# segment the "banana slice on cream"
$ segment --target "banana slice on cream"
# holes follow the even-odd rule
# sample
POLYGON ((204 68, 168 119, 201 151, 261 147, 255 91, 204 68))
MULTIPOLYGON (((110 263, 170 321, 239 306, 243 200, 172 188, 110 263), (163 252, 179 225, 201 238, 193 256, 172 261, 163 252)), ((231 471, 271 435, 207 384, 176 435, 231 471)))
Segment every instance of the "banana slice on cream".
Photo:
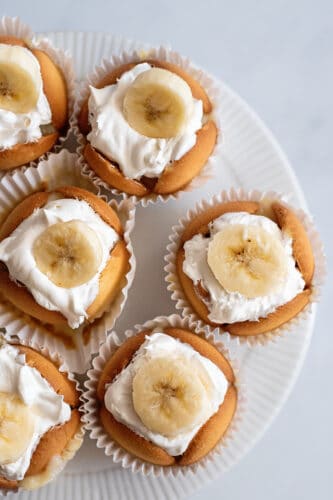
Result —
POLYGON ((183 432, 189 432, 204 419, 206 408, 210 408, 210 398, 211 384, 205 372, 185 358, 174 359, 160 358, 153 358, 145 363, 138 370, 133 380, 132 393, 133 404, 136 412, 146 427, 153 432, 169 437, 176 436, 183 432))
POLYGON ((45 230, 41 234, 35 241, 33 247, 33 254, 37 265, 40 271, 46 275, 55 284, 60 287, 67 288, 77 287, 89 281, 97 272, 102 260, 102 247, 98 237, 94 231, 86 224, 78 220, 73 220, 66 222, 60 222, 52 225, 45 230))
POLYGON ((193 99, 190 87, 181 77, 167 70, 160 68, 153 68, 139 74, 126 92, 123 103, 123 111, 127 121, 131 127, 144 136, 155 138, 170 138, 182 133, 187 123, 193 107, 193 99))
POLYGON ((0 465, 4 465, 15 462, 24 454, 30 443, 34 432, 34 418, 30 408, 24 404, 18 396, 2 392, 0 394, 0 465))
POLYGON ((16 113, 27 113, 36 107, 39 95, 43 85, 39 63, 32 53, 27 49, 23 47, 4 44, 0 44, 0 108, 16 113))
POLYGON ((248 298, 253 298, 267 295, 276 291, 282 286, 287 272, 288 265, 286 253, 279 239, 259 226, 247 226, 239 224, 234 224, 224 228, 215 234, 208 247, 208 264, 215 277, 224 289, 229 292, 237 292, 248 298))

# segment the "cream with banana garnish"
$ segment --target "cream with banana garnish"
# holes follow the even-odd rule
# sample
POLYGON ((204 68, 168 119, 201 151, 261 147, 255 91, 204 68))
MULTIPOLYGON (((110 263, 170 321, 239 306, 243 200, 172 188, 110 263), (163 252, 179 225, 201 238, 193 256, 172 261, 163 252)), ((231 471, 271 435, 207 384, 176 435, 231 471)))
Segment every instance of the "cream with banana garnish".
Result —
POLYGON ((22 480, 29 467, 31 458, 42 436, 52 427, 63 424, 71 418, 71 408, 64 400, 63 396, 58 395, 50 385, 41 375, 38 370, 25 364, 25 356, 18 351, 14 346, 4 345, 0 348, 0 476, 10 480, 22 480))
POLYGON ((8 269, 11 279, 24 284, 33 296, 37 303, 49 310, 59 311, 66 317, 71 328, 78 328, 84 321, 87 316, 86 310, 96 297, 99 290, 99 278, 110 256, 110 252, 119 238, 115 230, 105 223, 97 213, 85 201, 71 198, 62 199, 60 195, 49 195, 49 200, 42 208, 38 208, 17 227, 11 234, 0 243, 0 261, 4 262, 8 269))
POLYGON ((0 149, 8 149, 15 145, 30 142, 36 141, 42 137, 41 125, 46 125, 52 123, 52 113, 47 99, 43 91, 43 83, 39 63, 31 51, 26 48, 19 46, 4 44, 0 44, 0 149))
POLYGON ((110 160, 118 164, 120 169, 127 178, 139 179, 143 176, 150 177, 158 177, 170 162, 177 160, 184 156, 196 143, 196 133, 202 126, 204 117, 203 112, 202 101, 194 99, 189 86, 182 78, 167 70, 159 68, 153 68, 147 63, 141 63, 123 74, 116 84, 107 86, 101 89, 91 87, 90 97, 88 102, 89 110, 89 120, 92 128, 87 138, 91 145, 103 154, 110 160))
POLYGON ((208 237, 198 234, 184 244, 185 259, 183 263, 183 270, 196 286, 200 284, 209 295, 201 298, 209 309, 209 320, 218 323, 232 323, 240 321, 254 321, 269 314, 292 299, 304 289, 305 284, 302 276, 296 266, 292 248, 292 239, 278 227, 276 223, 264 216, 252 215, 246 212, 224 214, 209 224, 210 233, 208 237))
POLYGON ((193 347, 159 331, 155 331, 152 335, 147 336, 145 341, 138 350, 129 365, 123 369, 106 390, 104 400, 107 410, 119 421, 138 434, 159 446, 173 456, 178 456, 185 452, 193 438, 199 430, 219 408, 223 401, 228 388, 228 382, 224 374, 214 363, 197 352, 193 347))

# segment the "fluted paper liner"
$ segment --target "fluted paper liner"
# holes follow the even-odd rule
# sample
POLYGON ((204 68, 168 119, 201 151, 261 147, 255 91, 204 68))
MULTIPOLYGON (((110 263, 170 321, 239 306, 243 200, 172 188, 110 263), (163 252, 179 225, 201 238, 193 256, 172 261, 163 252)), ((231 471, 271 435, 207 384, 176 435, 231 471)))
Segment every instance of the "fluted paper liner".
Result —
MULTIPOLYGON (((53 457, 45 470, 41 473, 30 478, 23 479, 18 489, 14 491, 0 490, 0 496, 10 496, 25 490, 32 490, 44 486, 53 480, 65 467, 68 461, 72 459, 81 446, 83 442, 85 431, 85 426, 83 422, 83 407, 81 403, 79 409, 82 414, 81 417, 81 424, 80 428, 73 437, 61 454, 53 457), (35 484, 36 480, 38 481, 38 485, 35 484)), ((57 353, 49 351, 47 347, 42 347, 33 339, 23 339, 18 342, 7 339, 5 334, 2 338, 0 334, 0 343, 3 339, 11 343, 23 345, 32 348, 53 362, 58 367, 59 371, 67 374, 69 380, 73 381, 75 383, 76 389, 81 395, 82 393, 78 381, 69 369, 67 364, 57 353)))
POLYGON ((174 314, 169 316, 160 316, 141 325, 135 325, 134 329, 119 335, 114 331, 108 336, 106 341, 101 347, 98 355, 93 361, 93 368, 87 372, 88 379, 85 383, 86 390, 82 397, 87 401, 84 405, 85 413, 83 418, 86 423, 86 429, 90 431, 90 438, 97 440, 97 447, 104 449, 105 454, 111 457, 113 461, 135 473, 140 472, 145 475, 170 477, 170 475, 179 477, 194 473, 199 469, 204 469, 213 465, 219 455, 223 455, 225 449, 233 446, 233 439, 238 430, 246 404, 245 385, 241 383, 238 374, 238 364, 236 359, 230 359, 230 353, 227 345, 215 340, 214 335, 206 330, 198 329, 189 318, 182 318, 178 315, 174 314), (235 375, 238 395, 236 412, 225 434, 220 441, 208 455, 195 464, 187 466, 176 466, 162 467, 144 461, 127 452, 121 447, 109 436, 100 423, 96 401, 96 391, 99 379, 106 363, 121 344, 139 332, 146 329, 165 328, 169 326, 194 331, 213 345, 231 362, 235 375))
MULTIPOLYGON (((97 352, 101 343, 105 340, 107 331, 113 327, 116 320, 121 313, 125 304, 129 290, 134 278, 136 264, 130 239, 130 234, 134 226, 135 208, 131 201, 125 200, 118 203, 113 200, 108 203, 118 213, 124 228, 124 238, 130 257, 130 268, 125 278, 126 282, 114 301, 100 319, 95 320, 92 324, 89 340, 85 342, 81 332, 81 326, 71 338, 75 343, 75 349, 67 348, 62 340, 55 335, 47 333, 48 326, 26 316, 9 303, 0 302, 0 327, 5 327, 7 338, 16 338, 20 341, 25 339, 33 341, 42 346, 46 346, 50 351, 59 353, 73 372, 84 373, 89 365, 91 355, 97 352)), ((17 171, 2 178, 0 185, 0 224, 14 206, 25 197, 35 191, 47 188, 51 190, 57 186, 68 184, 75 185, 99 194, 99 190, 90 179, 81 175, 81 167, 76 154, 69 153, 66 149, 57 154, 50 154, 47 160, 40 161, 37 168, 29 167, 23 172, 17 171)), ((106 201, 105 197, 101 197, 106 201)))
POLYGON ((212 332, 222 335, 223 339, 232 338, 234 342, 245 343, 249 346, 263 345, 270 341, 276 340, 309 318, 313 303, 318 302, 320 295, 320 289, 326 275, 326 267, 323 247, 319 235, 314 226, 312 219, 303 210, 290 207, 300 220, 305 228, 312 247, 315 263, 315 270, 311 290, 310 302, 300 313, 280 327, 270 332, 251 336, 233 336, 228 333, 225 328, 214 327, 205 323, 196 313, 185 295, 179 280, 176 268, 176 257, 182 234, 189 223, 198 215, 214 205, 230 201, 260 201, 266 199, 280 201, 287 206, 286 198, 273 191, 263 192, 255 190, 249 191, 232 189, 228 191, 224 191, 214 196, 209 200, 202 200, 192 209, 188 211, 184 217, 179 220, 177 225, 173 226, 165 259, 167 263, 165 267, 167 287, 171 293, 171 297, 176 303, 176 310, 181 311, 182 317, 188 317, 201 328, 205 326, 212 332))
MULTIPOLYGON (((75 76, 72 59, 69 53, 53 46, 51 41, 44 37, 42 38, 34 34, 30 27, 24 23, 17 17, 2 16, 0 23, 0 35, 6 35, 13 36, 26 40, 29 46, 33 48, 39 49, 47 53, 50 57, 61 69, 67 84, 68 106, 68 125, 63 134, 49 152, 44 153, 40 158, 24 166, 9 170, 8 172, 12 172, 16 170, 24 170, 29 166, 35 166, 39 160, 46 159, 50 153, 57 152, 61 149, 62 145, 68 138, 71 132, 70 127, 70 121, 73 114, 74 108, 76 89, 75 76)), ((0 171, 0 178, 7 173, 5 171, 0 171)))
POLYGON ((143 207, 159 201, 164 202, 171 198, 177 199, 183 191, 191 191, 203 185, 208 179, 212 177, 214 168, 220 159, 221 152, 222 136, 220 115, 223 114, 220 96, 220 84, 215 78, 196 66, 188 59, 166 47, 162 46, 155 48, 146 48, 140 49, 130 52, 124 51, 125 47, 115 41, 110 47, 110 58, 102 61, 101 65, 96 67, 94 71, 88 75, 86 80, 80 87, 71 124, 75 135, 79 144, 78 152, 82 163, 82 172, 93 179, 97 179, 99 184, 104 188, 116 195, 120 195, 124 198, 129 198, 135 203, 141 203, 143 207), (83 150, 86 143, 86 138, 80 131, 78 126, 77 119, 80 110, 83 103, 89 95, 89 85, 94 86, 106 75, 116 68, 123 64, 143 60, 148 58, 153 58, 173 63, 180 67, 193 77, 206 91, 213 105, 213 111, 211 115, 214 120, 218 130, 217 142, 213 151, 200 173, 186 186, 173 194, 163 195, 159 195, 153 193, 143 197, 132 196, 111 187, 101 179, 97 175, 89 166, 85 161, 83 154, 83 150), (112 55, 116 53, 120 55, 112 55))

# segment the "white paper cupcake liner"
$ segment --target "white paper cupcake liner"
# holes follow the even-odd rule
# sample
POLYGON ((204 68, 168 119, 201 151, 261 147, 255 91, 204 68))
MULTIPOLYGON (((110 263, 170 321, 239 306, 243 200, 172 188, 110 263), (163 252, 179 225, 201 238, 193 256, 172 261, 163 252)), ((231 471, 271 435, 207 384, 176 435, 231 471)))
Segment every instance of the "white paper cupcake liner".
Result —
MULTIPOLYGON (((117 211, 123 225, 126 247, 130 255, 130 268, 125 278, 126 282, 116 298, 102 317, 89 326, 90 334, 88 341, 84 340, 81 326, 72 338, 75 342, 75 349, 68 349, 60 338, 47 332, 48 326, 26 316, 9 303, 0 302, 0 327, 4 327, 9 338, 15 337, 21 341, 25 339, 30 340, 41 346, 46 346, 50 351, 59 353, 73 372, 84 373, 89 365, 91 355, 97 352, 101 343, 105 340, 107 331, 111 329, 124 308, 128 293, 134 278, 136 264, 130 237, 131 232, 134 226, 135 212, 135 206, 128 200, 124 200, 118 203, 114 199, 108 204, 117 211)), ((63 150, 57 154, 50 154, 47 160, 40 161, 37 168, 31 167, 26 169, 25 172, 17 171, 12 174, 3 177, 0 184, 0 224, 14 206, 21 200, 33 192, 42 189, 52 190, 57 186, 68 184, 79 186, 100 195, 98 187, 93 184, 92 180, 81 175, 81 166, 76 154, 63 150)), ((107 202, 106 198, 102 197, 107 202)))
MULTIPOLYGON (((58 455, 53 458, 44 472, 34 478, 35 482, 37 477, 41 484, 33 486, 33 483, 31 479, 24 480, 17 490, 14 491, 0 490, 0 496, 7 496, 15 495, 22 491, 36 489, 44 486, 53 480, 65 467, 68 461, 72 459, 81 446, 83 442, 85 431, 85 426, 83 422, 83 406, 82 403, 78 409, 81 413, 81 424, 80 428, 73 437, 61 455, 58 455)), ((2 337, 0 333, 0 342, 4 339, 9 343, 20 344, 32 348, 53 362, 58 367, 60 372, 65 372, 67 375, 69 380, 75 382, 76 390, 81 394, 83 394, 78 381, 68 367, 65 361, 55 352, 50 352, 46 346, 41 347, 34 339, 23 339, 18 342, 12 341, 5 333, 2 337)), ((80 396, 80 400, 82 401, 82 396, 80 396)))
POLYGON ((200 329, 189 319, 174 314, 169 316, 160 316, 141 325, 135 325, 134 329, 119 335, 114 331, 108 336, 106 341, 101 347, 98 355, 93 361, 93 368, 87 372, 88 380, 84 383, 87 390, 82 396, 86 401, 84 406, 85 414, 83 418, 90 433, 91 438, 97 440, 97 447, 104 449, 105 454, 115 462, 135 473, 139 472, 145 475, 171 477, 179 477, 194 473, 200 469, 215 467, 216 457, 223 454, 227 448, 231 456, 234 443, 234 439, 237 434, 246 406, 246 389, 238 374, 238 363, 236 358, 231 358, 227 345, 215 340, 213 333, 200 329), (230 425, 222 439, 210 453, 197 463, 184 467, 178 466, 162 467, 140 460, 123 449, 107 434, 100 422, 96 402, 96 392, 98 381, 106 363, 123 342, 145 329, 164 328, 169 326, 194 331, 216 347, 231 363, 235 374, 238 396, 236 412, 230 425))
POLYGON ((50 56, 50 57, 61 69, 67 84, 68 100, 68 127, 52 148, 38 159, 27 164, 27 165, 6 171, 0 171, 0 177, 16 170, 24 170, 29 166, 36 166, 37 162, 47 158, 50 153, 58 152, 61 148, 63 144, 69 137, 71 133, 70 124, 74 109, 76 89, 75 75, 72 58, 69 53, 53 46, 52 42, 46 38, 42 38, 34 34, 30 27, 22 22, 19 17, 14 17, 2 16, 0 23, 0 35, 5 35, 14 36, 26 40, 31 47, 42 50, 50 56))
POLYGON ((318 233, 310 216, 300 209, 291 208, 300 220, 305 228, 311 244, 315 261, 315 270, 312 282, 312 291, 309 304, 293 318, 278 328, 268 333, 249 336, 232 336, 224 329, 206 324, 196 313, 185 295, 179 280, 176 268, 176 257, 182 234, 189 223, 198 215, 214 205, 224 202, 246 200, 259 202, 264 199, 268 199, 280 201, 287 206, 286 197, 272 191, 262 192, 256 190, 246 191, 242 189, 232 189, 228 191, 224 191, 212 197, 209 201, 205 200, 201 201, 173 226, 171 235, 169 237, 170 242, 167 248, 167 254, 165 258, 167 265, 165 266, 167 287, 171 293, 171 297, 176 303, 176 309, 180 311, 183 317, 187 317, 201 328, 205 326, 212 332, 222 335, 223 339, 227 338, 238 343, 245 343, 249 346, 262 345, 275 340, 284 335, 307 319, 311 313, 313 304, 319 300, 321 287, 324 281, 326 273, 326 264, 323 247, 318 233))
POLYGON ((103 59, 102 63, 92 73, 88 75, 86 81, 82 83, 79 89, 72 121, 71 122, 74 134, 79 144, 78 151, 82 165, 82 173, 96 180, 104 188, 116 195, 131 199, 135 203, 141 203, 143 207, 151 203, 159 202, 164 202, 171 198, 176 199, 184 192, 191 191, 200 187, 209 179, 213 176, 213 171, 220 158, 223 132, 221 129, 221 122, 220 117, 223 112, 223 107, 221 106, 220 87, 219 83, 215 78, 196 66, 188 59, 164 46, 153 48, 137 50, 130 52, 124 51, 119 54, 119 45, 115 42, 110 47, 110 59, 103 59), (123 64, 142 60, 149 58, 153 58, 173 63, 180 67, 195 79, 206 91, 213 105, 213 111, 211 115, 214 120, 218 130, 217 142, 213 151, 202 171, 185 187, 173 194, 163 195, 152 194, 142 197, 132 196, 113 188, 100 179, 85 161, 83 154, 83 150, 86 143, 86 138, 80 131, 78 126, 77 119, 80 110, 83 103, 89 95, 89 85, 95 85, 107 74, 116 68, 123 64))

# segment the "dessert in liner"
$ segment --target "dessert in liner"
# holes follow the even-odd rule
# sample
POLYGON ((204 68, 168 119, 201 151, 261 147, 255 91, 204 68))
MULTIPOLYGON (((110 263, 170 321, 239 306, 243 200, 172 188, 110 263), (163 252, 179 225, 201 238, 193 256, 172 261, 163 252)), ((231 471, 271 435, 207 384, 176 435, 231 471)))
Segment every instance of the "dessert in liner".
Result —
POLYGON ((202 184, 204 166, 209 164, 221 139, 217 109, 219 91, 213 81, 201 71, 191 66, 184 58, 173 52, 161 48, 152 50, 144 56, 137 54, 124 54, 107 61, 90 76, 84 86, 76 105, 76 122, 81 133, 78 138, 81 145, 80 150, 89 166, 112 192, 135 197, 138 201, 164 199, 192 186, 194 178, 202 184))
POLYGON ((4 17, 1 22, 0 31, 0 121, 1 125, 0 142, 0 171, 4 171, 25 165, 39 158, 54 148, 61 138, 65 136, 69 127, 69 116, 72 112, 74 92, 74 75, 70 58, 60 50, 53 48, 47 40, 41 40, 37 42, 29 28, 17 19, 4 17))
POLYGON ((174 315, 168 317, 161 317, 136 327, 137 332, 129 331, 122 335, 122 340, 113 332, 101 347, 100 352, 93 362, 93 369, 88 372, 87 390, 84 395, 87 427, 91 432, 91 437, 97 440, 97 446, 105 448, 105 453, 134 471, 141 470, 157 473, 170 471, 195 464, 204 464, 205 457, 212 452, 219 450, 222 438, 232 425, 239 397, 237 383, 226 349, 215 343, 212 336, 191 327, 188 321, 174 315))
POLYGON ((92 193, 75 186, 61 186, 49 192, 41 191, 28 196, 12 210, 0 228, 0 259, 3 265, 0 275, 0 290, 2 295, 19 309, 42 322, 62 328, 77 328, 85 321, 92 322, 96 317, 100 317, 117 294, 129 267, 129 256, 123 237, 123 229, 119 217, 109 205, 92 193), (25 259, 25 267, 19 264, 25 259))
POLYGON ((30 339, 49 348, 50 352, 58 352, 74 372, 83 373, 89 365, 91 354, 98 351, 99 346, 123 309, 135 272, 135 261, 130 236, 134 223, 135 208, 129 200, 105 202, 105 197, 98 196, 98 189, 91 180, 81 174, 80 164, 76 155, 64 150, 57 154, 50 154, 47 160, 40 161, 37 168, 30 167, 13 175, 6 174, 2 179, 0 187, 0 227, 10 231, 13 226, 18 225, 11 235, 0 243, 6 245, 6 257, 11 261, 11 265, 1 264, 0 285, 2 299, 0 306, 0 321, 6 330, 6 338, 30 339), (76 277, 88 279, 87 283, 69 288, 54 283, 64 271, 72 279, 76 277), (64 249, 71 243, 63 241, 65 234, 70 234, 73 245, 71 249, 78 257, 66 260, 64 249), (92 269, 86 258, 87 254, 95 265, 101 262, 97 272, 89 279, 92 269), (17 270, 25 275, 13 281, 8 274, 14 275, 17 270), (54 253, 60 253, 60 258, 49 261, 54 253), (28 279, 26 287, 17 281, 28 279), (14 240, 15 230, 22 235, 14 240), (49 245, 55 240, 58 245, 49 245), (36 205, 45 205, 38 209, 36 205), (7 272, 12 265, 11 273, 7 272))
POLYGON ((177 307, 197 321, 218 328, 220 332, 227 331, 232 335, 247 338, 251 343, 257 340, 261 342, 288 328, 290 324, 308 310, 307 306, 314 300, 323 277, 323 251, 314 227, 302 211, 296 211, 283 201, 276 193, 236 192, 232 190, 216 196, 209 202, 202 202, 174 227, 166 258, 166 265, 168 288, 173 291, 172 298, 177 300, 177 307))
POLYGON ((41 354, 36 345, 11 344, 5 343, 1 339, 0 348, 0 407, 1 420, 0 431, 0 491, 4 492, 19 489, 36 489, 51 481, 63 468, 68 460, 73 457, 83 442, 83 429, 80 412, 80 391, 72 374, 68 373, 67 368, 56 355, 51 355, 45 348, 41 354))

